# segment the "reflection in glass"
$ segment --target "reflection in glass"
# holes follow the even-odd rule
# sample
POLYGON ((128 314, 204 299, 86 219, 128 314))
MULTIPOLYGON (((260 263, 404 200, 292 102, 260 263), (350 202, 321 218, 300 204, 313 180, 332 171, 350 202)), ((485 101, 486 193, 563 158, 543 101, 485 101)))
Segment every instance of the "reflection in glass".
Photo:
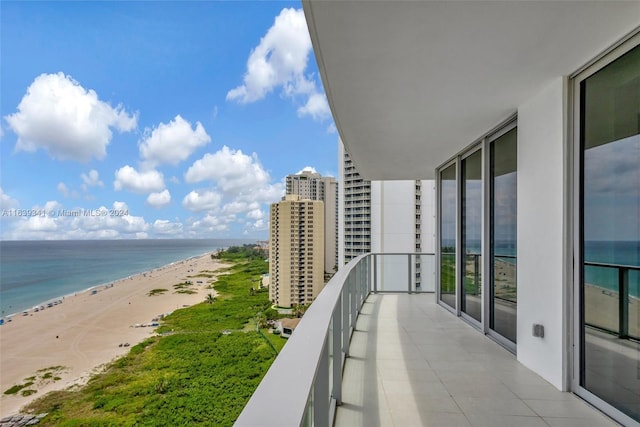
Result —
POLYGON ((516 273, 517 259, 517 129, 515 128, 491 143, 490 172, 491 211, 490 252, 490 328, 511 341, 516 343, 517 285, 517 277, 516 273))
POLYGON ((456 165, 453 164, 442 171, 440 175, 440 225, 441 229, 440 244, 440 300, 454 309, 456 305, 456 259, 456 197, 457 193, 456 188, 456 165))
POLYGON ((640 299, 639 286, 640 247, 640 46, 632 50, 581 83, 582 99, 581 111, 583 180, 582 185, 583 239, 582 243, 583 279, 581 290, 581 321, 582 337, 580 385, 636 420, 640 420, 640 335, 638 330, 640 299))
POLYGON ((481 320, 482 288, 481 283, 481 231, 482 209, 482 152, 479 150, 462 160, 461 164, 462 182, 462 252, 464 256, 461 310, 480 322, 481 320))

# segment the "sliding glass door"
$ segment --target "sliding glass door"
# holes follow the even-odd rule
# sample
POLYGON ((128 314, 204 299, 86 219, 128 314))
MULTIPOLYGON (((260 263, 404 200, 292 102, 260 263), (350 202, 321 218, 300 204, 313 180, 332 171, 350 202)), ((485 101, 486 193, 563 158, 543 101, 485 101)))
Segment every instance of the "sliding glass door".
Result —
POLYGON ((510 350, 515 351, 516 334, 517 296, 517 133, 516 120, 512 119, 483 138, 438 170, 439 194, 439 224, 440 268, 439 301, 498 341, 510 350))
POLYGON ((439 289, 440 301, 452 308, 456 310, 456 255, 457 239, 456 235, 457 213, 457 195, 456 164, 454 163, 440 171, 440 198, 439 202, 440 208, 439 216, 440 232, 440 278, 439 289))
POLYGON ((462 256, 461 275, 462 279, 461 294, 461 311, 477 321, 482 322, 482 284, 481 269, 482 263, 481 252, 482 230, 482 150, 479 149, 461 160, 461 166, 461 198, 462 202, 461 206, 462 214, 461 218, 462 240, 461 252, 462 256))
POLYGON ((489 214, 490 218, 489 269, 489 328, 510 341, 516 344, 517 292, 517 131, 515 127, 489 143, 490 159, 489 163, 490 207, 489 214))
POLYGON ((579 386, 632 419, 640 422, 640 138, 640 46, 635 46, 621 56, 578 80, 576 89, 579 94, 580 176, 580 211, 581 215, 579 240, 581 271, 578 308, 580 357, 579 364, 579 386))

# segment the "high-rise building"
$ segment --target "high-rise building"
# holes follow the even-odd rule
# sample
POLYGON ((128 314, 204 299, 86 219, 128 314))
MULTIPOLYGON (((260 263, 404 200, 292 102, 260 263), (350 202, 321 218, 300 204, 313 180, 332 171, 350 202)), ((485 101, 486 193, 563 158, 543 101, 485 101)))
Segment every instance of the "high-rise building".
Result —
MULTIPOLYGON (((433 253, 435 249, 435 240, 434 205, 435 189, 433 180, 406 180, 366 181, 362 177, 339 139, 340 184, 343 190, 339 199, 339 216, 340 220, 339 239, 339 259, 345 264, 358 255, 369 252, 388 253, 433 253)), ((422 268, 420 259, 416 257, 414 269, 415 284, 420 288, 422 268)), ((431 266, 426 272, 432 275, 434 270, 431 266)))
POLYGON ((341 140, 339 139, 338 157, 339 161, 339 210, 338 219, 339 223, 338 242, 338 257, 341 264, 345 264, 357 256, 371 251, 371 183, 360 176, 349 154, 344 148, 341 140))
POLYGON ((286 195, 282 201, 270 205, 270 256, 269 260, 270 286, 270 300, 281 307, 291 307, 297 304, 310 304, 324 287, 324 206, 322 201, 316 200, 302 199, 299 195, 286 195))
MULTIPOLYGON (((435 184, 433 180, 388 180, 388 181, 371 181, 371 252, 378 253, 388 253, 415 254, 412 258, 412 266, 413 286, 422 291, 434 291, 435 273, 432 256, 422 256, 418 254, 433 254, 435 250, 435 225, 434 210, 435 184)), ((386 257, 387 261, 400 259, 400 257, 386 257)), ((406 262, 402 262, 401 267, 406 269, 406 262)), ((389 268, 389 274, 393 274, 393 270, 389 268)))
POLYGON ((324 250, 324 272, 330 274, 337 270, 338 264, 338 186, 335 177, 324 177, 317 173, 306 170, 304 170, 297 174, 288 175, 286 178, 286 194, 292 194, 299 195, 302 199, 319 200, 324 203, 324 231, 325 235, 324 250))

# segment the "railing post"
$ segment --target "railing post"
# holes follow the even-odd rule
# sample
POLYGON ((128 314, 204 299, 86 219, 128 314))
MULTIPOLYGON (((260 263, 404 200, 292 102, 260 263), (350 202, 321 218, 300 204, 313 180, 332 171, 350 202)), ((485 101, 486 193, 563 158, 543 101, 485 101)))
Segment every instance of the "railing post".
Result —
POLYGON ((408 266, 408 293, 411 294, 412 292, 411 281, 412 283, 411 270, 412 270, 411 265, 411 254, 409 254, 407 255, 408 259, 408 263, 407 268, 408 266))
POLYGON ((313 412, 314 426, 323 427, 329 427, 330 398, 329 393, 329 381, 328 344, 328 336, 325 340, 320 358, 313 391, 314 396, 313 405, 313 412))
POLYGON ((360 262, 360 291, 361 295, 360 300, 360 307, 359 311, 361 311, 363 306, 366 299, 367 292, 366 291, 366 279, 367 275, 366 262, 366 258, 363 258, 360 262))
POLYGON ((618 282, 619 304, 619 338, 628 338, 629 336, 628 326, 629 322, 629 269, 624 267, 618 267, 618 282))
POLYGON ((342 308, 341 312, 342 320, 342 331, 343 335, 342 344, 342 350, 345 356, 345 358, 349 356, 349 343, 350 325, 349 318, 350 320, 349 307, 349 295, 348 282, 343 288, 341 295, 342 303, 342 308))
POLYGON ((373 264, 372 259, 373 259, 371 254, 367 258, 367 294, 368 296, 371 292, 373 288, 372 283, 372 276, 373 278, 372 271, 372 266, 373 264))
POLYGON ((377 294, 378 289, 377 272, 377 253, 371 256, 373 256, 373 292, 377 294))
POLYGON ((332 356, 333 360, 333 372, 330 374, 333 375, 333 386, 332 395, 338 405, 342 404, 341 398, 342 394, 342 368, 343 364, 342 355, 343 348, 342 341, 342 296, 339 296, 338 300, 334 309, 332 320, 333 327, 332 331, 333 347, 333 352, 332 356))
POLYGON ((357 291, 356 287, 357 283, 357 265, 353 271, 353 275, 350 283, 351 301, 351 313, 350 326, 355 330, 358 312, 357 307, 357 291))

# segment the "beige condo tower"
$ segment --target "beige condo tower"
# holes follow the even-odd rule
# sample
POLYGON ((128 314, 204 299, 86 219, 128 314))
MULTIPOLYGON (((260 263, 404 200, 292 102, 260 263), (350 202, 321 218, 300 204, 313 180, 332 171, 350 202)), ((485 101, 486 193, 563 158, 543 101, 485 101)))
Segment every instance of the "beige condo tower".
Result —
POLYGON ((288 175, 286 178, 286 194, 293 194, 301 196, 302 199, 319 200, 324 203, 324 231, 325 235, 324 248, 324 269, 326 274, 332 274, 336 271, 339 264, 338 257, 338 183, 334 177, 326 176, 322 176, 318 173, 307 170, 303 170, 297 174, 288 175))
POLYGON ((320 292, 324 286, 324 205, 322 201, 305 199, 298 195, 286 195, 282 201, 270 205, 270 259, 269 263, 270 285, 270 300, 280 307, 291 307, 298 304, 309 304, 320 292))

